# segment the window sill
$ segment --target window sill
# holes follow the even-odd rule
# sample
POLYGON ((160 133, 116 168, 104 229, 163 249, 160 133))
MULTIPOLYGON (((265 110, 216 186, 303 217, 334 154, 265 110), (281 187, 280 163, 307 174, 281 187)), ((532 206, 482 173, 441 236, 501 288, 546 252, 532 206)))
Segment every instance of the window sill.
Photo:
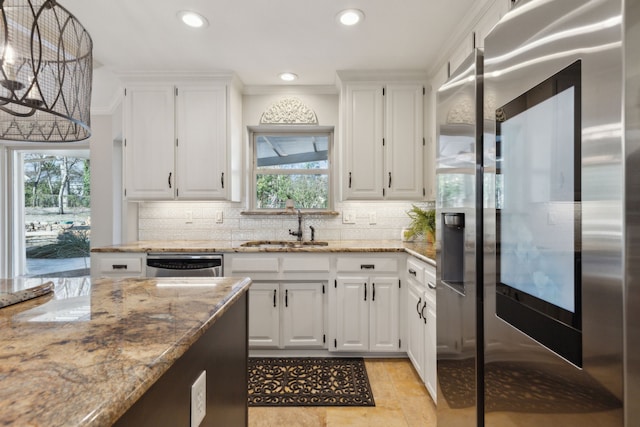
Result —
MULTIPOLYGON (((297 215, 298 213, 297 209, 292 210, 257 210, 241 211, 240 214, 250 216, 263 216, 286 215, 297 215)), ((337 211, 321 210, 301 210, 301 215, 327 216, 337 216, 341 214, 337 211)))

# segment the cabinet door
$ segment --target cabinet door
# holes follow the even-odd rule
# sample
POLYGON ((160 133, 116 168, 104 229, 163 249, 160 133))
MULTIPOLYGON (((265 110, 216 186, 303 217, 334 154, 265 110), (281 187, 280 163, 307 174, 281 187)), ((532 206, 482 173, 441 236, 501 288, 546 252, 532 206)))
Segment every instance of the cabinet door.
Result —
POLYGON ((339 277, 337 280, 337 341, 335 349, 339 351, 369 351, 369 306, 368 299, 371 298, 370 293, 371 289, 367 281, 368 277, 339 277))
POLYGON ((383 86, 379 84, 351 84, 346 87, 345 114, 345 137, 343 146, 344 158, 343 181, 343 199, 382 199, 383 145, 383 86))
POLYGON ((384 177, 385 199, 421 199, 423 195, 423 140, 424 133, 423 126, 423 104, 424 100, 423 85, 419 84, 390 84, 386 86, 385 105, 385 164, 384 177))
POLYGON ((370 287, 371 287, 369 304, 370 308, 369 339, 369 350, 378 352, 383 351, 390 352, 399 350, 399 279, 396 277, 370 277, 370 287))
POLYGON ((227 116, 226 87, 225 83, 216 85, 184 85, 178 86, 176 96, 176 117, 177 135, 176 174, 177 198, 182 199, 226 199, 225 176, 227 160, 227 129, 226 122, 227 116))
POLYGON ((249 345, 254 348, 261 347, 278 348, 280 340, 279 327, 280 323, 279 314, 279 284, 259 283, 254 282, 249 291, 249 345))
POLYGON ((323 348, 324 325, 323 284, 319 283, 289 283, 281 285, 281 316, 283 328, 283 347, 323 348))
POLYGON ((424 355, 425 347, 424 342, 425 334, 425 330, 422 316, 420 311, 424 302, 422 286, 412 280, 408 280, 407 302, 405 308, 407 316, 407 325, 408 331, 407 336, 408 340, 407 349, 407 354, 420 377, 424 380, 424 355))
POLYGON ((436 401, 437 397, 437 387, 436 342, 436 307, 432 304, 428 303, 425 311, 426 319, 425 335, 424 342, 425 346, 424 369, 424 374, 423 378, 426 387, 435 403, 436 401))
POLYGON ((166 200, 174 198, 175 179, 174 162, 174 87, 170 85, 157 85, 153 86, 128 87, 125 92, 124 111, 124 136, 125 144, 124 151, 125 195, 127 199, 136 200, 166 200))

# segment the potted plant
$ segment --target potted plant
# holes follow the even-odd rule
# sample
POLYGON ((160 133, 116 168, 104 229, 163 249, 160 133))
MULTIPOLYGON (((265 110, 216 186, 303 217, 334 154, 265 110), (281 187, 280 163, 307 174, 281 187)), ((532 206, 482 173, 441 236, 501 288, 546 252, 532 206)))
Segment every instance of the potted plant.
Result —
POLYGON ((434 243, 435 239, 435 231, 436 227, 435 214, 435 209, 423 209, 412 204, 412 208, 406 213, 411 219, 408 230, 405 233, 405 239, 411 239, 417 237, 422 237, 430 243, 434 243))

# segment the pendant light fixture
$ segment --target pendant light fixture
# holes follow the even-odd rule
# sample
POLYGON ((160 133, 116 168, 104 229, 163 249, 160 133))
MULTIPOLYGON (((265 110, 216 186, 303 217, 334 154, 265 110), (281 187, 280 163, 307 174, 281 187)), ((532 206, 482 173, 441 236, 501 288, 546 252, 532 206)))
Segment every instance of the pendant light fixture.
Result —
POLYGON ((90 109, 92 74, 92 41, 88 33, 74 16, 54 0, 0 0, 0 140, 47 142, 67 142, 83 140, 90 136, 90 109))

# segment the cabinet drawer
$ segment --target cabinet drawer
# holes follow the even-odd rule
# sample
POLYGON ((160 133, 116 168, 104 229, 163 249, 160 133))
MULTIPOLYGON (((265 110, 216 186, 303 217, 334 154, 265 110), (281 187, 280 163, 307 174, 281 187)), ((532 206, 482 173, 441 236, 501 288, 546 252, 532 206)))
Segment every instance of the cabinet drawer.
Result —
POLYGON ((435 305, 436 301, 436 282, 435 269, 426 267, 424 270, 424 283, 426 290, 426 297, 429 302, 435 305))
POLYGON ((100 260, 99 265, 99 270, 101 273, 120 274, 142 274, 142 258, 105 258, 100 260))
POLYGON ((277 257, 257 257, 247 258, 243 257, 241 258, 233 258, 231 261, 231 271, 235 274, 239 272, 279 272, 279 263, 277 257))
POLYGON ((395 258, 379 258, 360 257, 356 258, 337 258, 337 271, 342 272, 392 272, 397 274, 398 270, 398 260, 395 258))
POLYGON ((412 258, 408 258, 407 263, 407 277, 412 278, 419 283, 424 283, 425 275, 425 271, 424 264, 417 260, 412 258))
POLYGON ((284 257, 282 261, 282 272, 330 272, 329 257, 284 257))

